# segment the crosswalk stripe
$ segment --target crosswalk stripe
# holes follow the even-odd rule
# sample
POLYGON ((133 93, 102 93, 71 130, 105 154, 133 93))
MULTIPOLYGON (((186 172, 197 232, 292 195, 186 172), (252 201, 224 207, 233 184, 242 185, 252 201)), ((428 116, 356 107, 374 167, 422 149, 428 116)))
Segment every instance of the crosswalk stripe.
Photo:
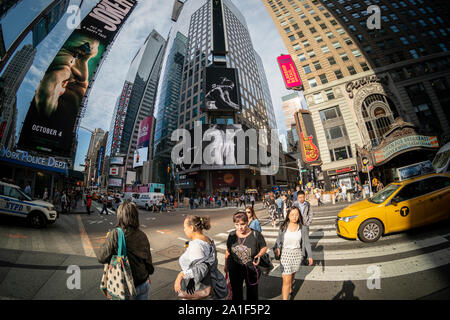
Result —
MULTIPOLYGON (((401 276, 421 272, 439 267, 445 265, 450 264, 450 248, 402 259, 379 263, 356 265, 334 266, 310 266, 302 266, 296 274, 295 278, 300 280, 319 281, 356 281, 365 280, 374 275, 373 266, 379 267, 380 273, 380 278, 382 279, 401 276)), ((280 268, 274 268, 270 275, 280 277, 281 273, 280 268)))
POLYGON ((319 217, 313 217, 313 220, 335 220, 337 216, 337 215, 333 216, 319 217))

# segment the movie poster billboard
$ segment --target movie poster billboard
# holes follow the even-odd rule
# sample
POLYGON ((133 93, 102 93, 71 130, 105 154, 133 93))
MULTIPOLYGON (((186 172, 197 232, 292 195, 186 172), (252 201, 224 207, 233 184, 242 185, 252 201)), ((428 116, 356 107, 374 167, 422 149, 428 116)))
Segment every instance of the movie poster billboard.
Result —
POLYGON ((137 145, 137 149, 147 147, 149 146, 150 138, 152 130, 153 122, 153 118, 154 117, 150 116, 148 117, 143 119, 140 123, 139 127, 137 145))
POLYGON ((282 55, 277 58, 277 59, 285 84, 286 88, 289 89, 302 89, 302 83, 294 62, 291 56, 289 55, 282 55))
POLYGON ((205 101, 203 110, 214 111, 241 111, 241 107, 238 76, 236 69, 230 68, 207 67, 205 73, 205 86, 204 90, 205 94, 205 101))
POLYGON ((137 3, 135 0, 101 0, 83 20, 78 28, 73 31, 47 69, 35 93, 23 125, 19 141, 19 148, 29 150, 45 152, 65 157, 70 157, 75 133, 75 126, 80 115, 83 99, 106 52, 117 34, 137 3))

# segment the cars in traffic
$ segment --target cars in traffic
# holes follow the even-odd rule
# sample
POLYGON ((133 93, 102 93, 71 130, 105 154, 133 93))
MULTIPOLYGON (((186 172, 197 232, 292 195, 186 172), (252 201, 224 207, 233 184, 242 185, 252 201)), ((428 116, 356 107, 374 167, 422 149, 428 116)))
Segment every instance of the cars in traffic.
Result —
POLYGON ((24 193, 19 186, 14 185, 3 182, 0 182, 0 214, 27 219, 31 226, 37 228, 42 228, 49 224, 54 224, 59 217, 59 215, 52 204, 48 202, 40 200, 34 200, 24 193))
POLYGON ((382 236, 390 233, 404 231, 430 224, 450 218, 450 174, 441 174, 433 173, 390 184, 370 198, 351 205, 339 212, 336 221, 336 231, 338 235, 350 239, 359 239, 364 242, 375 242, 382 236))

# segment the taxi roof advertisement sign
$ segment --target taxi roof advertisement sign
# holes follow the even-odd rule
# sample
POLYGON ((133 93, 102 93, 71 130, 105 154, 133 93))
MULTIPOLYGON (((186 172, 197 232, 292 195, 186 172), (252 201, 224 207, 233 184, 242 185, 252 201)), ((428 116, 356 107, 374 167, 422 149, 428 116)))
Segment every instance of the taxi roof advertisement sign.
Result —
POLYGON ((277 59, 283 78, 287 89, 301 89, 302 87, 302 83, 299 75, 295 65, 290 55, 282 55, 277 58, 277 59))
POLYGON ((82 110, 82 102, 98 68, 106 55, 106 51, 137 3, 135 0, 101 0, 82 21, 78 28, 74 30, 57 54, 46 71, 40 83, 32 100, 23 125, 19 141, 19 148, 27 150, 42 151, 64 157, 70 157, 75 133, 74 129, 82 110))

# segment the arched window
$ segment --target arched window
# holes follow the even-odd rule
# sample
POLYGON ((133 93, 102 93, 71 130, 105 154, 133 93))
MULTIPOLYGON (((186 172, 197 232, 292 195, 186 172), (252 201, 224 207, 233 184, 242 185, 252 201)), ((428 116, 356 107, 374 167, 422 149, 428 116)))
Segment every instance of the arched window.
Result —
POLYGON ((362 105, 362 115, 364 119, 366 128, 372 143, 372 147, 376 146, 382 141, 383 136, 389 129, 395 118, 399 116, 397 109, 390 99, 381 94, 372 94, 365 99, 362 105))

